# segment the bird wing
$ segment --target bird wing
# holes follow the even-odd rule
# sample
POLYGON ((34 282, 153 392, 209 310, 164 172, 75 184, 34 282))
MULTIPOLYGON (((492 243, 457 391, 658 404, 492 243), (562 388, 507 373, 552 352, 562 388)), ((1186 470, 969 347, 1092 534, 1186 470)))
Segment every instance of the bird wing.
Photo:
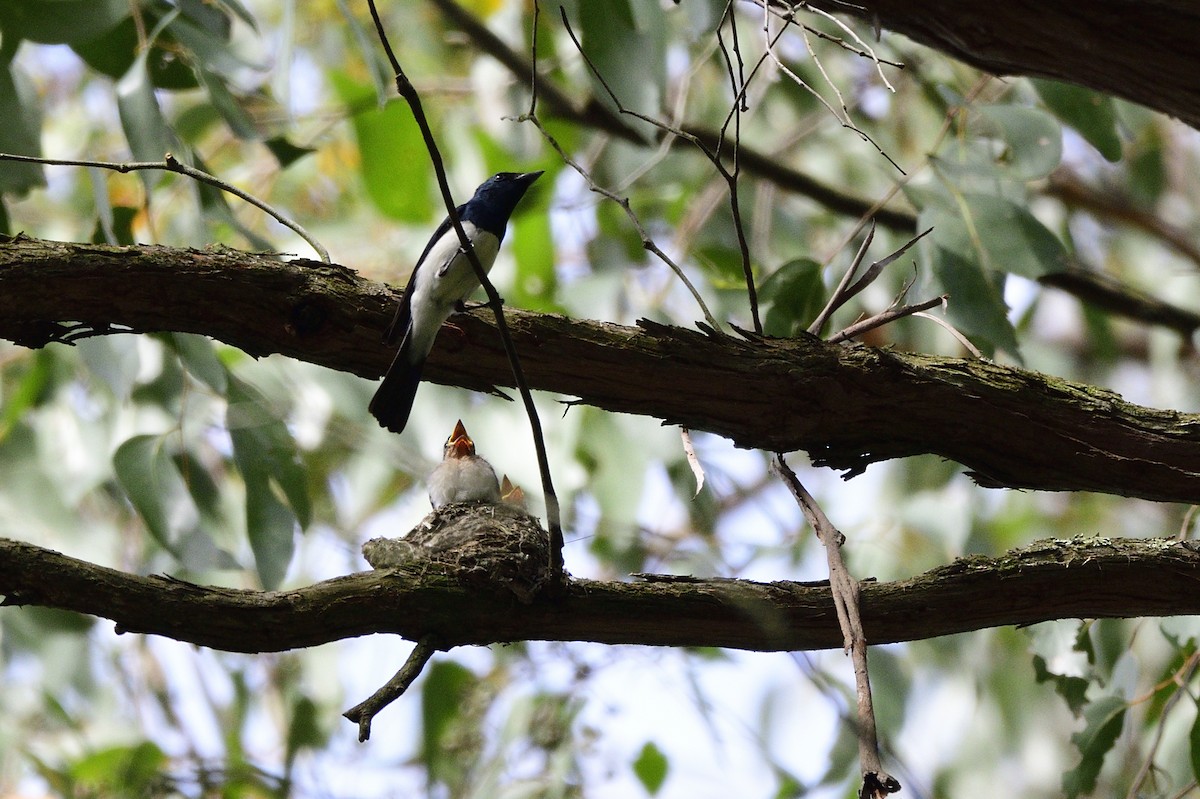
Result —
MULTIPOLYGON (((439 225, 432 235, 410 274, 409 278, 393 318, 391 322, 385 331, 383 341, 386 345, 393 346, 407 333, 411 320, 411 300, 420 268, 435 245, 452 227, 448 215, 439 225)), ((457 207, 456 211, 461 219, 465 204, 457 207)))

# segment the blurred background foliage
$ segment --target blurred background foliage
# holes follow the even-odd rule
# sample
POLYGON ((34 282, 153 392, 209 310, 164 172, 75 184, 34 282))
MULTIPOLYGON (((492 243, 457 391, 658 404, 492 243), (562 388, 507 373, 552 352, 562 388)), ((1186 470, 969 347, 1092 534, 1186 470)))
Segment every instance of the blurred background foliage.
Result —
MULTIPOLYGON (((1060 83, 986 76, 897 36, 803 11, 766 53, 762 8, 719 1, 650 2, 565 3, 565 12, 603 83, 588 68, 551 5, 537 17, 537 73, 576 102, 623 106, 689 128, 719 130, 735 108, 727 56, 736 40, 747 82, 739 142, 765 157, 739 180, 740 209, 768 333, 789 336, 806 327, 863 239, 860 214, 792 190, 785 169, 811 178, 865 206, 884 201, 892 222, 881 224, 869 257, 881 257, 930 225, 935 231, 835 318, 833 330, 886 307, 908 284, 910 300, 952 294, 944 316, 988 356, 1114 389, 1142 404, 1196 411, 1196 357, 1187 336, 1114 317, 1036 281, 1067 268, 1090 269, 1185 307, 1197 306, 1197 132, 1133 105, 1060 83)), ((114 635, 110 624, 35 607, 0 612, 0 794, 24 796, 601 796, 850 796, 857 782, 850 666, 840 653, 758 654, 529 643, 439 655, 412 694, 381 716, 367 745, 339 715, 393 674, 409 645, 379 636, 278 655, 234 656, 147 637, 114 635)), ((198 336, 109 336, 38 351, 0 347, 0 533, 120 569, 244 587, 295 586, 365 568, 357 549, 366 537, 404 533, 428 510, 422 483, 455 419, 463 417, 483 454, 537 498, 535 460, 518 406, 426 384, 404 437, 384 434, 364 412, 373 384, 345 374, 273 357, 260 360, 198 336)), ((313 231, 340 263, 400 285, 443 212, 414 123, 394 91, 362 3, 337 0, 5 0, 0 7, 0 151, 58 158, 159 161, 167 151, 267 200, 313 231)), ((1200 770, 1193 625, 1189 620, 1058 622, 874 649, 872 674, 889 766, 912 796, 1184 795, 1200 770)), ((493 276, 510 305, 629 324, 641 316, 688 327, 702 312, 671 271, 647 253, 623 209, 593 193, 529 122, 529 76, 510 72, 446 17, 445 1, 385 4, 385 23, 438 133, 458 198, 499 169, 548 170, 518 213, 493 276)), ((677 430, 540 397, 567 528, 566 567, 577 576, 620 579, 634 570, 786 580, 824 577, 824 557, 762 455, 696 433, 707 482, 697 497, 677 430)), ((849 483, 791 458, 848 540, 847 557, 858 576, 903 578, 967 553, 996 553, 1045 536, 1173 536, 1191 525, 1187 509, 1113 497, 984 491, 935 457, 880 464, 849 483)), ((43 238, 310 252, 292 233, 247 205, 177 175, 0 163, 3 227, 43 238)), ((542 107, 537 115, 559 146, 601 186, 626 197, 647 233, 684 268, 718 321, 752 326, 726 184, 692 146, 659 144, 650 124, 625 116, 640 145, 542 107)), ((473 0, 461 6, 522 58, 532 51, 535 9, 528 2, 473 0)), ((909 318, 870 335, 871 344, 962 356, 961 344, 928 318, 909 318)))

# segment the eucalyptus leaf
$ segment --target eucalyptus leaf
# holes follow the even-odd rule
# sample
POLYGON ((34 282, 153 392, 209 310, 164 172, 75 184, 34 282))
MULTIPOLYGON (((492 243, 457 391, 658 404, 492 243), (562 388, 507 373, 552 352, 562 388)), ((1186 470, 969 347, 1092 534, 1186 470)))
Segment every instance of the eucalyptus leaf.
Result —
POLYGON ((1111 97, 1077 85, 1033 77, 1031 83, 1045 106, 1061 120, 1075 129, 1110 162, 1118 162, 1122 156, 1122 145, 1117 129, 1115 108, 1111 97))

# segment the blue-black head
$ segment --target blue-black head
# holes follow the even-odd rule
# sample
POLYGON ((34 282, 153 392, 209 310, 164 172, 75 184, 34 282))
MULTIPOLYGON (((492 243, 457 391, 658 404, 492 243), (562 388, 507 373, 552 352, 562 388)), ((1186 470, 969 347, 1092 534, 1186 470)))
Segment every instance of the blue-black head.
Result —
POLYGON ((516 206, 531 184, 542 175, 542 171, 521 173, 501 172, 491 177, 478 187, 474 195, 462 208, 461 215, 463 220, 471 222, 480 228, 501 237, 508 220, 516 206))

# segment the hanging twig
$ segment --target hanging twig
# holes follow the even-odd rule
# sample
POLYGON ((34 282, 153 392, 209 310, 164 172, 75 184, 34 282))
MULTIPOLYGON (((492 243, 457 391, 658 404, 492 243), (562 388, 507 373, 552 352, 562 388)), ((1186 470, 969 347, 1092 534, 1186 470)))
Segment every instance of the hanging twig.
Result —
MULTIPOLYGON (((591 60, 574 31, 564 8, 560 6, 560 15, 565 29, 585 63, 617 108, 618 112, 646 122, 664 132, 685 140, 697 147, 708 159, 726 182, 730 193, 731 211, 737 231, 749 306, 755 332, 761 335, 763 330, 758 305, 757 293, 751 267, 751 261, 737 198, 737 178, 740 171, 737 142, 738 133, 735 128, 734 165, 732 171, 726 168, 718 153, 703 143, 698 137, 679 128, 669 125, 651 116, 626 107, 591 60)), ((735 107, 743 103, 743 93, 735 81, 733 86, 735 107)), ((716 326, 707 311, 706 318, 710 325, 716 326)), ((682 277, 682 270, 674 267, 678 276, 682 277)), ((543 135, 547 135, 543 127, 538 125, 543 135)), ((648 238, 643 234, 643 246, 648 238)), ((595 187, 590 178, 585 174, 587 180, 595 187)), ((628 200, 624 204, 628 214, 628 200)))
POLYGON ((462 248, 488 298, 488 304, 493 312, 498 332, 509 360, 515 383, 521 396, 531 428, 538 461, 550 535, 550 586, 552 591, 562 584, 563 568, 561 515, 556 494, 554 490, 540 420, 529 389, 519 357, 511 338, 503 311, 502 301, 482 266, 462 225, 449 185, 440 151, 423 110, 419 94, 403 70, 391 46, 374 1, 368 0, 368 6, 383 48, 394 72, 398 93, 407 102, 420 129, 433 166, 449 219, 461 243, 462 248))
POLYGON ((843 646, 852 658, 855 676, 857 703, 857 732, 859 743, 859 757, 863 780, 860 797, 880 797, 900 791, 900 783, 883 770, 879 751, 867 661, 867 644, 859 610, 859 586, 846 567, 840 551, 845 537, 835 528, 786 462, 781 452, 776 454, 771 467, 784 481, 826 550, 831 587, 837 615, 843 635, 843 646))
POLYGON ((391 679, 370 697, 344 713, 344 717, 357 724, 359 728, 358 741, 363 742, 369 739, 373 718, 384 708, 400 697, 407 690, 420 674, 437 649, 432 637, 427 636, 418 641, 403 665, 391 679))
POLYGON ((166 153, 163 162, 113 162, 72 159, 58 159, 0 153, 0 161, 11 161, 60 166, 75 166, 105 169, 122 173, 152 170, 167 171, 181 174, 235 196, 263 211, 296 233, 316 251, 324 263, 331 263, 327 249, 300 225, 265 202, 242 190, 210 174, 181 162, 170 153, 166 153))

